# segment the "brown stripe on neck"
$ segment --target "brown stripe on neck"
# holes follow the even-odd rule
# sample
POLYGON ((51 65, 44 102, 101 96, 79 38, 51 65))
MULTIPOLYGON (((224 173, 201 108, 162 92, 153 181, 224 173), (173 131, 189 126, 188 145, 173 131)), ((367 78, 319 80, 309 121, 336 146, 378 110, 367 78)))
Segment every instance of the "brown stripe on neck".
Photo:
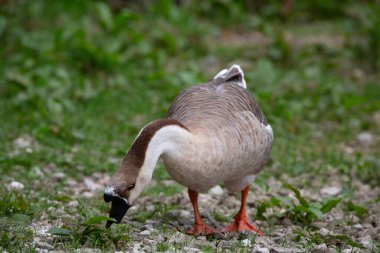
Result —
POLYGON ((132 163, 134 168, 138 170, 141 168, 144 162, 147 149, 149 143, 157 131, 166 126, 172 125, 176 125, 187 130, 189 130, 186 127, 176 120, 172 119, 160 119, 152 122, 145 126, 138 137, 136 139, 132 146, 125 157, 122 163, 132 163))

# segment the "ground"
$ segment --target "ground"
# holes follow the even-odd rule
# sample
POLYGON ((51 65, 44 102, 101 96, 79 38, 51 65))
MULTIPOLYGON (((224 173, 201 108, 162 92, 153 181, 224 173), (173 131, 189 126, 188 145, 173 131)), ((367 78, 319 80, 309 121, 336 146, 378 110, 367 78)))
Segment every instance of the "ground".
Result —
MULTIPOLYGON (((203 1, 177 6, 168 1, 159 1, 155 4, 112 9, 107 2, 64 1, 52 4, 41 1, 26 2, 19 0, 0 4, 0 56, 5 60, 0 62, 0 173, 0 249, 9 252, 102 252, 117 251, 174 252, 378 252, 380 245, 380 71, 380 7, 374 2, 347 1, 345 5, 324 1, 298 1, 287 15, 281 14, 281 6, 273 1, 254 11, 244 6, 245 1, 203 1), (247 233, 193 237, 183 233, 192 225, 193 215, 186 189, 172 180, 160 162, 157 166, 152 182, 128 213, 121 224, 104 229, 110 206, 102 200, 102 188, 116 170, 134 138, 143 126, 154 119, 165 117, 168 107, 178 93, 186 87, 209 80, 220 70, 239 63, 245 72, 248 89, 255 96, 274 131, 275 139, 270 161, 252 185, 248 198, 248 218, 266 234, 261 237, 247 233)), ((200 211, 207 225, 220 228, 229 224, 240 206, 239 195, 230 195, 221 184, 200 197, 200 211)))

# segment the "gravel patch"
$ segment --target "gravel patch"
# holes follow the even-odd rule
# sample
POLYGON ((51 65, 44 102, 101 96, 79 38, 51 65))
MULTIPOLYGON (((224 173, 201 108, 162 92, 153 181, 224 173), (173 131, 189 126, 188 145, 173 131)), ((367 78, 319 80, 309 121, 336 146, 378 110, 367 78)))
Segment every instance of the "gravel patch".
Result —
MULTIPOLYGON (((140 197, 135 206, 130 209, 122 222, 131 226, 128 234, 130 241, 124 249, 130 252, 148 252, 157 251, 162 248, 170 252, 180 249, 184 252, 202 252, 206 250, 219 251, 223 250, 232 252, 239 250, 246 252, 276 252, 280 253, 299 252, 346 252, 353 249, 338 242, 310 242, 310 238, 297 236, 296 231, 300 231, 306 234, 318 234, 322 236, 339 235, 346 235, 354 241, 363 245, 363 249, 354 248, 355 252, 372 252, 377 249, 380 231, 380 204, 374 200, 380 196, 380 187, 372 187, 355 180, 352 184, 356 190, 352 202, 365 206, 368 210, 368 216, 360 218, 354 213, 346 211, 343 203, 324 216, 321 220, 311 222, 309 230, 288 218, 271 220, 271 216, 287 211, 280 208, 268 208, 264 214, 269 220, 254 220, 259 204, 269 200, 273 197, 279 198, 288 197, 295 199, 292 193, 282 187, 282 183, 274 178, 267 179, 268 188, 263 189, 257 185, 252 185, 252 190, 247 199, 247 213, 253 224, 267 234, 261 237, 248 233, 218 233, 211 235, 194 237, 184 233, 193 226, 193 213, 191 204, 188 198, 186 189, 171 196, 157 195, 147 195, 140 197), (145 219, 140 218, 143 213, 149 216, 145 219)), ((240 207, 240 195, 229 194, 226 190, 219 186, 210 189, 209 194, 202 194, 198 197, 201 216, 206 224, 219 229, 229 224, 240 207), (224 221, 217 217, 215 211, 223 216, 224 221)), ((72 211, 77 209, 79 204, 75 197, 85 197, 92 198, 101 196, 101 192, 109 177, 100 173, 95 173, 78 181, 68 178, 63 181, 66 194, 71 194, 75 198, 64 205, 72 211)), ((33 242, 37 250, 41 252, 54 250, 54 239, 47 231, 52 227, 63 226, 72 214, 68 214, 63 206, 58 208, 54 208, 49 212, 57 214, 57 218, 53 223, 46 213, 34 221, 30 226, 35 232, 35 237, 33 242)), ((331 182, 327 182, 317 190, 305 189, 301 190, 302 195, 308 200, 319 201, 334 197, 342 197, 343 190, 336 178, 331 176, 331 182)), ((170 180, 165 180, 166 185, 177 184, 170 180)), ((81 249, 77 252, 87 252, 91 249, 81 249)), ((290 184, 296 179, 287 178, 290 184)), ((304 180, 301 176, 298 180, 304 180)))

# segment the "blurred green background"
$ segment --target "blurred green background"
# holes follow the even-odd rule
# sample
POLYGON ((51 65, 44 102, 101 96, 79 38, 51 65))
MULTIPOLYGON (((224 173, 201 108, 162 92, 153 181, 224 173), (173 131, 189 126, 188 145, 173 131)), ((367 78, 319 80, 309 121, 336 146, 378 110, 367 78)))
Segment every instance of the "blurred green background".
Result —
MULTIPOLYGON (((56 171, 62 171, 69 177, 77 179, 95 172, 113 173, 141 127, 155 119, 165 117, 168 107, 178 93, 186 87, 209 80, 221 69, 240 63, 245 73, 248 89, 256 98, 275 132, 275 142, 270 163, 257 180, 263 185, 270 175, 278 178, 303 176, 309 180, 328 181, 327 170, 353 178, 358 178, 367 184, 374 186, 380 183, 379 145, 380 127, 380 1, 349 0, 339 1, 220 0, 208 1, 124 1, 120 0, 100 1, 71 0, 67 1, 43 1, 1 0, 0 5, 0 153, 1 192, 6 193, 5 185, 14 180, 22 182, 31 201, 42 196, 53 197, 61 189, 59 185, 47 184, 43 189, 38 183, 41 170, 46 180, 56 171), (14 145, 20 138, 30 140, 33 148, 18 150, 14 145), (357 138, 362 132, 370 135, 369 141, 357 138), (44 170, 50 163, 55 165, 55 171, 44 170)), ((155 175, 156 180, 169 178, 161 165, 155 175)), ((29 212, 37 217, 39 210, 29 212)))
POLYGON ((280 163, 283 170, 296 172, 313 169, 305 155, 306 149, 308 155, 327 156, 323 159, 342 169, 349 169, 335 144, 351 140, 358 132, 370 130, 378 133, 379 126, 371 123, 373 114, 379 110, 380 24, 380 6, 372 1, 295 1, 291 6, 292 1, 184 1, 181 5, 169 1, 79 1, 3 1, 1 5, 0 32, 0 74, 1 159, 3 174, 10 175, 19 171, 13 169, 13 164, 19 164, 28 169, 31 165, 52 161, 67 169, 77 168, 76 172, 107 171, 114 168, 106 161, 109 156, 121 157, 141 127, 152 120, 164 117, 171 102, 182 89, 208 80, 221 69, 236 63, 241 65, 245 71, 249 89, 256 97, 275 131, 276 139, 273 160, 280 163), (32 135, 41 145, 38 152, 9 158, 12 141, 23 134, 32 135), (71 162, 66 162, 63 156, 74 148, 78 147, 71 162), (290 2, 289 10, 283 10, 290 2))

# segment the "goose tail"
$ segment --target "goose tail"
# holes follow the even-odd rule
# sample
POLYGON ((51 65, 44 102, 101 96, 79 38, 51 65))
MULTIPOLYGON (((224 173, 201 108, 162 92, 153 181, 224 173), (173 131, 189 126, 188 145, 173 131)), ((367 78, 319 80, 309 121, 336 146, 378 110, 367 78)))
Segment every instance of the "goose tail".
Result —
POLYGON ((228 69, 224 69, 219 72, 213 79, 222 79, 224 83, 225 82, 235 82, 240 86, 244 88, 246 88, 246 82, 244 78, 244 73, 240 66, 236 64, 234 64, 228 69))

